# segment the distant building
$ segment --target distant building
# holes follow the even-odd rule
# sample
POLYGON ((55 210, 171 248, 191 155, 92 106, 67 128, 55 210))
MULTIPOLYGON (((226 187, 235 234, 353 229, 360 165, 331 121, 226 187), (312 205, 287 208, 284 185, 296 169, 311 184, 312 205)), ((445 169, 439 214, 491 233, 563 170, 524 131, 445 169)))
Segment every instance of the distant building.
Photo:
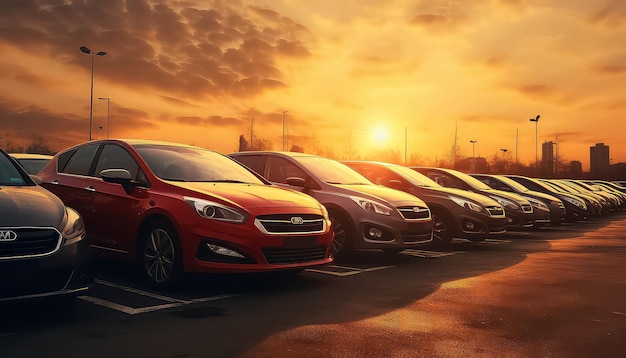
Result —
POLYGON ((582 163, 579 161, 571 161, 570 164, 569 173, 571 178, 581 178, 583 174, 582 163))
POLYGON ((590 176, 595 179, 608 179, 609 173, 609 166, 610 162, 609 151, 609 146, 605 146, 604 143, 597 143, 594 147, 590 147, 590 176))
POLYGON ((551 141, 547 141, 542 144, 542 152, 541 163, 542 173, 548 176, 552 176, 554 173, 554 145, 555 143, 551 141))

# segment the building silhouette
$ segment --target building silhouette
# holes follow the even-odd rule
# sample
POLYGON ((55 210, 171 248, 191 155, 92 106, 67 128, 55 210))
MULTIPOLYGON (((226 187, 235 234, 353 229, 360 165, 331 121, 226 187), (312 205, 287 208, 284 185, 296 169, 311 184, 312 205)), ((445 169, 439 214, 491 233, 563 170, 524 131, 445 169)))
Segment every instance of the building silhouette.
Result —
POLYGON ((609 146, 605 146, 604 143, 597 143, 596 145, 590 148, 590 176, 595 179, 608 179, 609 173, 609 166, 610 162, 609 151, 609 146))
POLYGON ((554 171, 555 166, 554 145, 555 143, 551 141, 549 141, 542 143, 541 171, 543 175, 551 176, 555 174, 555 169, 554 171))

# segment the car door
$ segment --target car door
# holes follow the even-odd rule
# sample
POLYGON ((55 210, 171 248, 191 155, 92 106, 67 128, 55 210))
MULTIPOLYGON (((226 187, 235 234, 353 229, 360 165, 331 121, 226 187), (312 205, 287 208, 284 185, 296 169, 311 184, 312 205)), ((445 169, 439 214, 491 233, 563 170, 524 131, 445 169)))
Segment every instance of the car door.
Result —
POLYGON ((149 205, 150 196, 148 190, 150 185, 139 165, 129 152, 118 144, 111 143, 103 146, 99 155, 96 159, 91 186, 93 205, 95 206, 94 215, 91 226, 96 233, 99 243, 107 248, 120 251, 125 253, 133 251, 137 234, 139 220, 137 219, 149 205), (121 184, 105 182, 102 178, 101 172, 107 169, 126 169, 130 174, 132 179, 139 184, 132 192, 127 193, 121 184))

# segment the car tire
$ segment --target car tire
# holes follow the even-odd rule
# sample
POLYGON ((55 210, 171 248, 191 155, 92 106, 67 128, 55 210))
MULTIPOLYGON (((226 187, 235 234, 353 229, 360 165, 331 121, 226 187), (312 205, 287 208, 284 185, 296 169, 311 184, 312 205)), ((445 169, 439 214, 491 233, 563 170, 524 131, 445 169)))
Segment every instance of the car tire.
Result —
POLYGON ((139 252, 142 274, 149 284, 156 288, 163 289, 169 289, 174 287, 178 284, 182 274, 182 251, 178 235, 172 224, 164 220, 158 220, 150 223, 144 228, 139 252))
POLYGON ((452 229, 453 231, 453 221, 449 215, 445 212, 439 209, 431 210, 433 225, 433 246, 438 247, 443 247, 447 246, 451 243, 453 236, 452 229))
POLYGON ((350 229, 345 220, 342 216, 336 213, 329 213, 331 224, 332 229, 334 234, 333 240, 331 244, 331 254, 336 257, 344 254, 351 249, 352 245, 350 231, 350 229))

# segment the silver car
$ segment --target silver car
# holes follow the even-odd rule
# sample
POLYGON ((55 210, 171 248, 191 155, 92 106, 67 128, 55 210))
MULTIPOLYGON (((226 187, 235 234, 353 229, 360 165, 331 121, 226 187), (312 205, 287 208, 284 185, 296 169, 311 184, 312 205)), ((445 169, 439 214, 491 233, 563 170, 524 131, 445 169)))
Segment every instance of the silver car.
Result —
POLYGON ((332 251, 334 255, 354 249, 380 249, 388 253, 397 253, 407 248, 423 246, 432 242, 432 222, 431 213, 424 201, 408 193, 375 184, 351 168, 337 161, 323 157, 300 153, 263 151, 265 152, 238 152, 229 155, 272 183, 285 186, 309 194, 325 206, 328 210, 334 233, 334 237, 332 251))

